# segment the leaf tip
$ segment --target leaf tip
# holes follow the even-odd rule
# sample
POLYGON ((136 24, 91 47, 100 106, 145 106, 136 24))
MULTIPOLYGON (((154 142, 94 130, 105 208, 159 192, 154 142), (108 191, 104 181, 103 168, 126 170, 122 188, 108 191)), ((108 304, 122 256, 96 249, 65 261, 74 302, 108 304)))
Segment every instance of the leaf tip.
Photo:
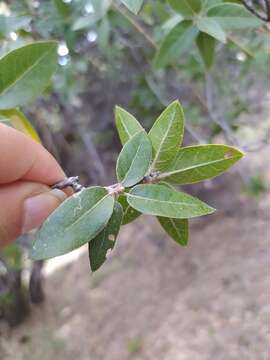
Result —
POLYGON ((118 104, 117 106, 116 104, 114 109, 115 113, 120 111, 124 109, 120 106, 118 104))
POLYGON ((239 160, 245 156, 246 154, 244 152, 237 148, 233 147, 229 147, 225 152, 224 156, 226 159, 235 158, 238 160, 239 160))
POLYGON ((178 107, 182 109, 181 103, 180 103, 179 99, 175 99, 170 105, 173 107, 178 107))
POLYGON ((207 211, 206 215, 210 215, 216 212, 218 210, 213 207, 208 205, 207 204, 208 209, 208 213, 207 211))

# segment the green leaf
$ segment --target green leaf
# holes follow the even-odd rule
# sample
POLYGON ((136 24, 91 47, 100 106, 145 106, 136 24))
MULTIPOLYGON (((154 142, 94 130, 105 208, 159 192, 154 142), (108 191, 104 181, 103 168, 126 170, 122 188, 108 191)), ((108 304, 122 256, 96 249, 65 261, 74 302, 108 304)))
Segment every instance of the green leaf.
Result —
POLYGON ((106 15, 101 21, 98 28, 98 44, 101 50, 105 51, 106 50, 107 50, 109 44, 111 28, 110 27, 110 23, 106 15))
POLYGON ((80 31, 91 27, 95 25, 100 19, 101 18, 97 17, 95 13, 88 16, 84 16, 80 17, 73 23, 72 27, 72 31, 80 31))
POLYGON ((204 0, 203 8, 206 9, 207 9, 213 6, 218 4, 223 3, 223 0, 204 0))
POLYGON ((43 92, 47 85, 57 66, 57 43, 53 41, 47 42, 37 42, 17 49, 12 51, 2 58, 0 60, 0 109, 6 109, 24 105, 43 92))
POLYGON ((31 137, 31 138, 40 143, 41 143, 41 140, 38 134, 30 122, 24 115, 23 113, 16 109, 11 109, 7 110, 0 110, 0 116, 2 116, 7 120, 9 120, 10 124, 16 129, 31 137))
POLYGON ((221 4, 212 7, 207 11, 207 16, 212 18, 218 22, 225 30, 229 30, 250 28, 262 26, 263 22, 251 13, 242 5, 235 4, 231 3, 225 3, 221 4))
POLYGON ((54 0, 54 4, 56 9, 60 16, 64 19, 68 18, 72 13, 72 8, 70 3, 67 3, 62 0, 54 0))
POLYGON ((91 269, 93 272, 98 270, 102 266, 106 260, 106 258, 108 251, 113 249, 115 245, 122 221, 123 215, 123 210, 121 205, 117 202, 115 202, 113 213, 107 225, 94 239, 89 242, 89 257, 91 269))
POLYGON ((189 223, 187 219, 178 219, 162 217, 158 217, 158 220, 160 224, 167 234, 174 240, 179 244, 183 246, 187 246, 189 238, 189 223))
POLYGON ((123 145, 129 140, 137 133, 143 130, 143 128, 133 115, 132 115, 128 112, 122 108, 118 106, 116 106, 115 111, 115 119, 116 125, 118 132, 122 145, 123 145))
POLYGON ((152 215, 171 218, 186 219, 196 217, 213 213, 215 210, 199 200, 185 193, 174 191, 163 185, 152 185, 139 185, 133 188, 127 196, 128 203, 136 210, 148 215, 152 215))
POLYGON ((162 25, 162 30, 166 36, 177 24, 179 24, 182 20, 183 22, 184 18, 183 16, 179 14, 175 14, 175 15, 166 20, 162 25))
POLYGON ((205 18, 200 18, 197 23, 197 25, 200 31, 209 35, 221 42, 224 43, 226 43, 226 35, 221 26, 217 21, 211 18, 207 17, 205 18))
POLYGON ((201 32, 200 32, 196 40, 196 43, 203 61, 205 65, 206 69, 210 69, 212 66, 214 62, 215 50, 216 44, 216 40, 212 37, 205 33, 201 32))
POLYGON ((91 5, 93 6, 94 10, 90 15, 78 17, 79 18, 75 17, 75 20, 72 26, 72 30, 75 31, 83 30, 83 29, 92 27, 105 16, 109 9, 111 5, 111 0, 91 0, 91 5))
POLYGON ((149 168, 152 156, 152 150, 151 143, 145 131, 141 131, 133 136, 124 146, 118 158, 116 168, 118 181, 122 183, 122 185, 126 187, 130 187, 142 180, 149 168))
POLYGON ((166 169, 171 161, 175 156, 175 154, 179 147, 182 143, 184 131, 184 115, 182 107, 178 101, 175 101, 167 107, 156 121, 153 126, 149 133, 149 137, 152 143, 154 151, 154 159, 151 168, 157 170, 161 170, 166 169))
POLYGON ((75 20, 72 26, 72 30, 77 31, 93 27, 98 21, 102 20, 107 13, 110 8, 111 4, 111 0, 91 0, 91 5, 93 5, 94 11, 90 15, 82 16, 78 18, 75 18, 75 20))
POLYGON ((175 26, 163 40, 160 47, 155 56, 154 63, 157 68, 161 68, 166 66, 177 61, 180 57, 190 46, 196 37, 199 31, 197 27, 193 25, 192 21, 184 20, 175 26))
POLYGON ((64 203, 54 211, 44 223, 36 236, 36 240, 32 249, 32 259, 37 260, 46 259, 62 255, 74 250, 87 243, 97 236, 98 233, 102 231, 108 222, 112 214, 114 205, 114 197, 108 194, 107 190, 101 187, 91 187, 80 192, 67 199, 64 203))
POLYGON ((202 5, 201 0, 168 0, 168 1, 170 5, 174 10, 187 18, 191 18, 195 16, 196 14, 200 12, 202 5))
POLYGON ((195 183, 207 179, 215 177, 223 173, 243 157, 243 153, 237 149, 226 145, 204 145, 192 146, 179 149, 175 158, 165 173, 161 174, 159 178, 165 179, 169 182, 180 185, 195 183))
POLYGON ((121 1, 129 10, 135 14, 138 14, 143 4, 143 0, 121 0, 121 1))
MULTIPOLYGON (((4 264, 8 267, 9 271, 13 271, 16 270, 21 271, 23 266, 23 250, 19 244, 15 242, 15 243, 10 244, 2 249, 0 251, 0 257, 5 260, 6 264, 4 264)), ((0 296, 0 302, 1 300, 1 294, 0 296)))
POLYGON ((141 217, 141 213, 132 208, 129 204, 128 204, 126 196, 122 195, 118 198, 119 203, 122 205, 123 211, 123 216, 122 225, 125 225, 130 223, 137 219, 140 215, 141 217))
POLYGON ((165 182, 167 181, 161 180, 163 181, 159 181, 158 184, 158 185, 162 185, 174 191, 176 191, 176 189, 172 184, 165 182))

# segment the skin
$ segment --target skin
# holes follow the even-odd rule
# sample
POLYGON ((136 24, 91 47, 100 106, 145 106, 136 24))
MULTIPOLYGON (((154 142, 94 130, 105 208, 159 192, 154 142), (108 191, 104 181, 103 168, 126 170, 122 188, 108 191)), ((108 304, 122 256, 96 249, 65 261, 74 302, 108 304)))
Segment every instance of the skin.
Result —
POLYGON ((64 179, 65 175, 60 166, 50 153, 41 145, 20 132, 5 125, 0 124, 0 248, 15 240, 18 236, 25 232, 42 224, 52 211, 59 206, 66 196, 59 189, 59 193, 51 192, 50 186, 64 179))

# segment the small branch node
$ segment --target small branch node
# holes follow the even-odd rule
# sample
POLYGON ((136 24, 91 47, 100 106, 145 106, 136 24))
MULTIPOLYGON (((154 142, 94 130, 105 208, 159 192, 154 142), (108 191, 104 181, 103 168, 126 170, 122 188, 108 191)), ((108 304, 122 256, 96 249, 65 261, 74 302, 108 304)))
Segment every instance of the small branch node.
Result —
POLYGON ((125 187, 120 183, 119 183, 106 187, 106 189, 109 193, 111 195, 118 195, 122 194, 125 190, 125 187))
POLYGON ((159 181, 159 177, 161 173, 158 171, 154 171, 152 172, 148 175, 144 177, 143 181, 144 182, 142 183, 151 184, 155 183, 159 181))
POLYGON ((84 186, 79 183, 79 177, 77 176, 75 177, 70 177, 58 183, 57 183, 50 188, 55 189, 57 189, 62 190, 68 187, 72 187, 72 188, 76 194, 84 189, 84 186))

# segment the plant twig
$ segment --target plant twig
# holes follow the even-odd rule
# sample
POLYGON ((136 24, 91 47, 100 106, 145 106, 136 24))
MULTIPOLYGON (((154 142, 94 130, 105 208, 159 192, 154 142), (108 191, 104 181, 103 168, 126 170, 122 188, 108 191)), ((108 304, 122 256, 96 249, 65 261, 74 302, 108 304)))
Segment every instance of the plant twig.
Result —
POLYGON ((253 14, 260 19, 265 22, 270 22, 270 4, 269 0, 264 0, 266 11, 266 16, 262 15, 261 13, 257 11, 250 5, 249 4, 246 0, 242 0, 241 3, 242 1, 243 6, 253 14))
POLYGON ((130 15, 123 9, 117 5, 116 4, 112 4, 112 7, 130 22, 137 31, 142 34, 147 41, 156 49, 158 49, 158 46, 154 40, 139 23, 130 15))
POLYGON ((264 0, 266 10, 267 16, 268 21, 270 21, 270 1, 268 0, 264 0))

